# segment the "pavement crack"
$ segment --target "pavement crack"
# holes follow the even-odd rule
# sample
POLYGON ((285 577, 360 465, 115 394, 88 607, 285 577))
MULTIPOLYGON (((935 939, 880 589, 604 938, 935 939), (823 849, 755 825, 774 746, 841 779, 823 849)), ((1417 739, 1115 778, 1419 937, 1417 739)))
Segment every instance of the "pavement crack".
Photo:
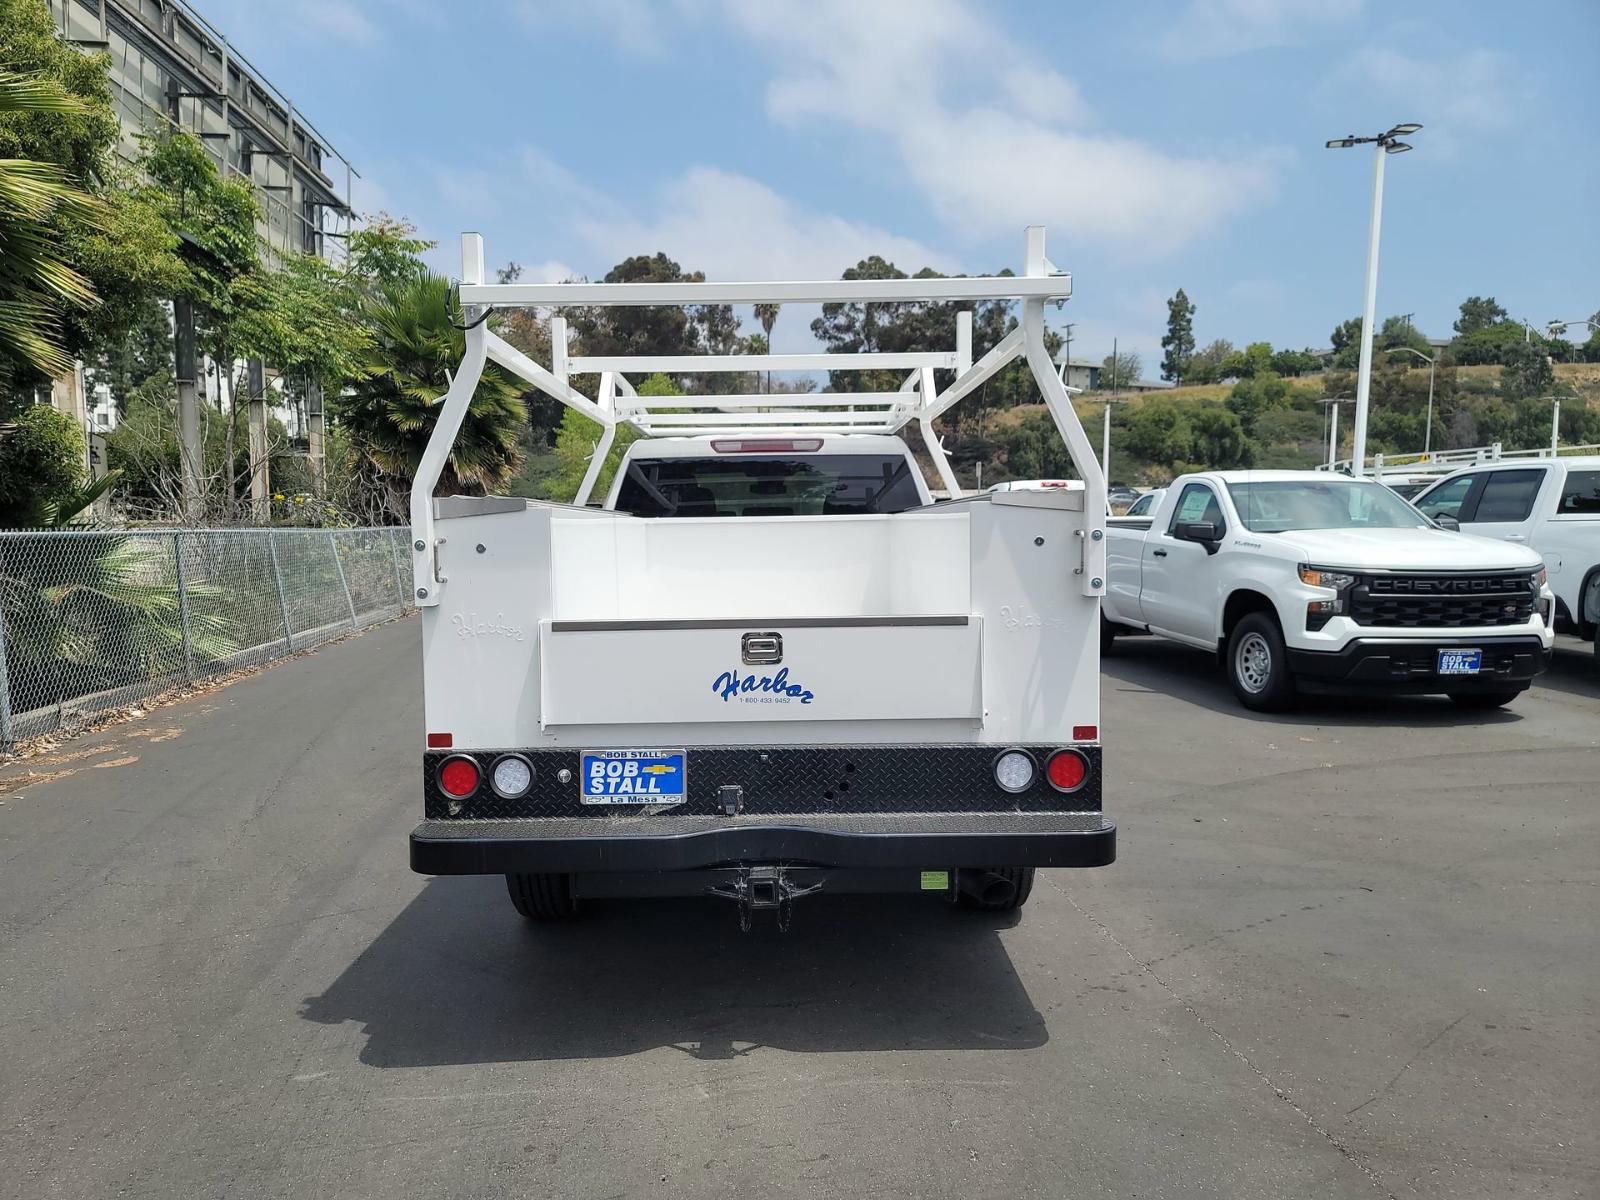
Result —
POLYGON ((1414 1053, 1388 1081, 1365 1101, 1346 1112, 1347 1117, 1353 1115, 1372 1104, 1391 1089, 1399 1080, 1431 1047, 1452 1030, 1469 1014, 1463 1013, 1435 1034, 1414 1053))
MULTIPOLYGON (((1134 963, 1139 972, 1147 976, 1189 1015, 1197 1024, 1299 1116, 1313 1131, 1327 1142, 1389 1200, 1399 1200, 1396 1195, 1350 1145, 1318 1120, 1246 1054, 1235 1046, 1213 1023, 1209 1021, 1148 962, 1142 959, 1101 920, 1082 906, 1059 882, 1052 880, 1053 884, 1077 913, 1093 926, 1134 963)), ((1443 1030, 1428 1045, 1449 1030, 1443 1030)))

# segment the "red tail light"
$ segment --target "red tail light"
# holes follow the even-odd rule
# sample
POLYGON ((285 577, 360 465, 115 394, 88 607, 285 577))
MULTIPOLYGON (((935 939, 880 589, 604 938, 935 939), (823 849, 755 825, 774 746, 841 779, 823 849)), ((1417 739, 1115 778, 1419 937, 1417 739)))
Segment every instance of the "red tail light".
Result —
POLYGON ((476 762, 469 758, 460 756, 447 759, 439 769, 438 778, 439 786, 449 797, 463 799, 472 795, 478 788, 481 781, 481 774, 476 762))
POLYGON ((1074 792, 1082 787, 1088 778, 1089 766, 1087 758, 1077 751, 1068 749, 1055 752, 1046 763, 1046 776, 1051 785, 1060 792, 1074 792))
POLYGON ((1098 727, 1094 725, 1074 725, 1072 731, 1072 737, 1074 741, 1093 741, 1098 739, 1098 727))
POLYGON ((819 451, 822 446, 822 438, 803 438, 799 439, 714 439, 710 444, 716 453, 806 453, 819 451))
POLYGON ((429 732, 426 736, 426 744, 429 749, 444 748, 451 748, 453 744, 453 734, 446 732, 429 732))

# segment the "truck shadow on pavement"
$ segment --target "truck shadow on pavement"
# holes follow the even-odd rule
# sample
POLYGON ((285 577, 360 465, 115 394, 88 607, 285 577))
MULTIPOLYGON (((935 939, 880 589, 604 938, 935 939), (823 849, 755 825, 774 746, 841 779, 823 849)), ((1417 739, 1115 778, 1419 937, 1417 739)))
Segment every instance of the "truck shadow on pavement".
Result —
POLYGON ((739 933, 734 905, 715 899, 591 902, 572 923, 531 924, 513 912, 501 876, 434 879, 322 994, 305 1000, 301 1016, 324 1025, 356 1021, 369 1035, 359 1059, 368 1066, 391 1067, 613 1057, 669 1045, 701 1059, 730 1059, 764 1046, 803 1052, 1032 1048, 1049 1040, 1043 1018, 1033 1005, 997 933, 1017 917, 960 911, 930 897, 816 896, 798 904, 790 931, 780 935, 770 913, 760 913, 750 934, 739 933))
MULTIPOLYGON (((1285 713, 1259 713, 1246 709, 1237 699, 1213 654, 1149 637, 1119 638, 1114 654, 1102 659, 1102 673, 1108 686, 1125 685, 1122 690, 1158 692, 1238 719, 1281 725, 1321 725, 1366 726, 1392 725, 1487 726, 1513 724, 1524 719, 1517 709, 1521 699, 1502 709, 1475 710, 1460 707, 1441 695, 1386 695, 1382 693, 1308 694, 1301 697, 1299 707, 1285 713)), ((1534 682, 1535 692, 1550 677, 1548 672, 1534 682)))

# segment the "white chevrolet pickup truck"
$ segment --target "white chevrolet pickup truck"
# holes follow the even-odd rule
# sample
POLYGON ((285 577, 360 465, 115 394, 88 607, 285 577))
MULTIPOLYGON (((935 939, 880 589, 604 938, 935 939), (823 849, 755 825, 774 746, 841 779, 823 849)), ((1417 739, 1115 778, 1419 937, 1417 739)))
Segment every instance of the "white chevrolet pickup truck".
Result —
POLYGON ((1288 708, 1301 691, 1365 688, 1408 693, 1443 693, 1466 707, 1493 707, 1511 702, 1549 664, 1553 601, 1539 556, 1530 549, 1441 529, 1381 484, 1318 472, 1224 471, 1182 475, 1169 486, 1152 516, 1109 521, 1108 590, 1102 605, 1102 653, 1123 633, 1151 633, 1216 653, 1239 700, 1251 710, 1288 708))
POLYGON ((1583 456, 1507 459, 1459 471, 1436 482, 1412 501, 1425 516, 1468 533, 1526 545, 1542 557, 1555 601, 1555 628, 1596 644, 1596 666, 1600 669, 1600 456, 1583 456))
POLYGON ((1042 231, 1030 230, 1023 276, 770 283, 484 285, 481 241, 467 235, 460 297, 466 346, 412 490, 413 584, 422 619, 425 734, 419 783, 424 818, 410 836, 412 868, 431 875, 504 874, 514 906, 527 918, 568 918, 587 899, 709 894, 735 902, 744 928, 755 911, 773 909, 782 928, 797 898, 815 892, 917 892, 986 910, 1018 909, 1028 898, 1036 867, 1095 867, 1114 860, 1115 828, 1103 815, 1097 608, 1104 585, 1104 480, 1043 343, 1045 303, 1070 295, 1070 280, 1044 259, 1042 231), (500 339, 485 319, 496 306, 774 304, 1006 300, 1021 301, 1019 326, 974 363, 969 313, 958 314, 956 344, 947 351, 885 354, 571 356, 560 316, 552 317, 553 364, 545 368, 500 339), (492 361, 596 422, 599 441, 574 505, 495 497, 436 497, 433 491, 486 361, 492 361), (932 429, 932 419, 1023 354, 1083 477, 1083 489, 963 495, 932 429), (861 369, 902 371, 903 386, 885 393, 638 396, 628 379, 663 372, 744 374, 861 369), (602 506, 586 505, 617 426, 639 431, 602 506), (935 504, 900 430, 917 429, 951 499, 935 504), (583 373, 599 377, 594 399, 567 382, 583 373))

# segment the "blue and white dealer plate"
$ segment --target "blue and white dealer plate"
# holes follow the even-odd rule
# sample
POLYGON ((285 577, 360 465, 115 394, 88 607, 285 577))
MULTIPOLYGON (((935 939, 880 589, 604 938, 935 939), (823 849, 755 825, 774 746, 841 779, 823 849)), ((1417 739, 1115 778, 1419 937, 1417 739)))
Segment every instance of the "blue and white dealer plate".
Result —
POLYGON ((682 749, 627 749, 590 751, 581 753, 581 799, 583 804, 632 805, 681 804, 686 798, 687 781, 686 752, 682 749))
POLYGON ((1476 675, 1481 671, 1482 649, 1440 649, 1438 653, 1437 672, 1441 675, 1476 675))

